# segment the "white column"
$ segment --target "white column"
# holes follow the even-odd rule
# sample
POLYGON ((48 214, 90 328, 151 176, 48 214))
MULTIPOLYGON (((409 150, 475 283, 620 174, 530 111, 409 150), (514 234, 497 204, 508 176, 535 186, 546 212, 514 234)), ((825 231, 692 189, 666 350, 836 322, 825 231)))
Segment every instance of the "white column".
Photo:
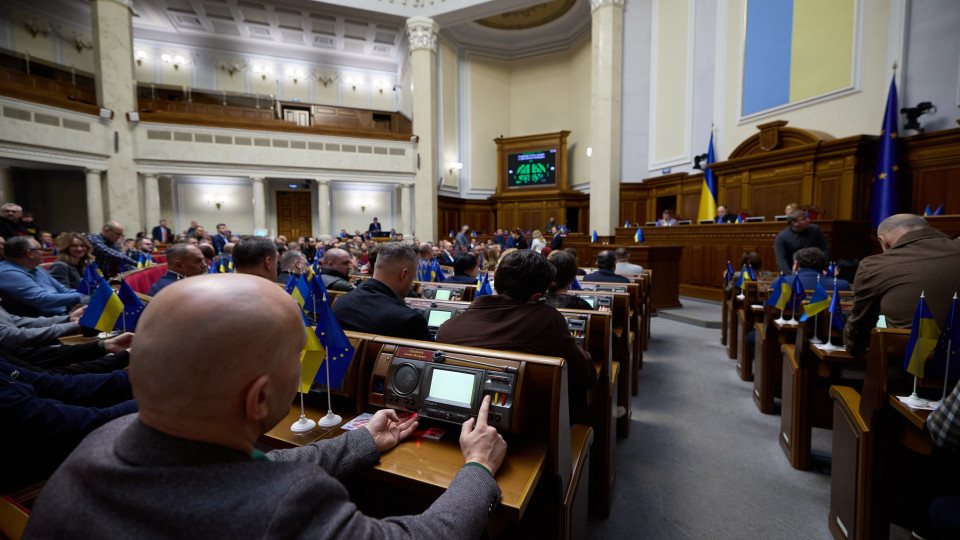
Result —
POLYGON ((253 213, 254 229, 267 229, 266 196, 266 186, 265 179, 261 177, 256 177, 251 179, 252 183, 253 202, 253 213))
POLYGON ((94 234, 100 232, 105 222, 104 216, 102 194, 102 186, 101 182, 103 170, 85 169, 86 179, 87 210, 88 218, 88 232, 94 234))
POLYGON ((160 200, 158 179, 157 174, 147 173, 143 175, 144 185, 144 197, 145 231, 151 231, 159 222, 161 213, 160 210, 160 200))
POLYGON ((108 122, 112 148, 107 162, 106 179, 106 214, 134 231, 142 223, 139 200, 139 188, 133 146, 135 124, 125 119, 126 112, 137 111, 136 86, 133 63, 132 26, 132 0, 90 0, 94 46, 93 50, 97 96, 100 106, 113 111, 115 117, 108 122))
POLYGON ((401 185, 400 216, 397 232, 403 233, 405 236, 409 235, 412 241, 413 234, 411 230, 410 230, 412 206, 411 191, 412 183, 404 183, 401 185))
POLYGON ((11 167, 0 167, 0 205, 15 202, 15 196, 11 167))
POLYGON ((404 232, 422 239, 434 241, 437 239, 437 187, 438 173, 437 158, 436 93, 436 54, 438 26, 430 17, 415 16, 407 19, 406 24, 410 44, 412 77, 414 89, 412 97, 413 133, 419 137, 417 148, 419 159, 419 168, 416 174, 415 206, 418 210, 412 222, 412 229, 404 232))
POLYGON ((317 236, 327 238, 330 234, 330 193, 329 180, 325 179, 317 179, 318 189, 318 202, 317 206, 318 210, 319 227, 317 236))
POLYGON ((623 0, 590 0, 592 21, 591 96, 591 118, 589 146, 593 147, 593 154, 590 160, 590 228, 602 236, 612 236, 619 216, 620 159, 621 137, 621 87, 623 0))

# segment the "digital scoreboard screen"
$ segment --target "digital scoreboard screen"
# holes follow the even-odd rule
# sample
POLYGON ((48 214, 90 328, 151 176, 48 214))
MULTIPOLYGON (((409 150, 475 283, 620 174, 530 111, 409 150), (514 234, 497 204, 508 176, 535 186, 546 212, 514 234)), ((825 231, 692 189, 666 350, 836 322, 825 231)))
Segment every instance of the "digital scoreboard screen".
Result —
POLYGON ((556 185, 556 149, 516 153, 507 154, 507 181, 508 187, 524 187, 556 185))

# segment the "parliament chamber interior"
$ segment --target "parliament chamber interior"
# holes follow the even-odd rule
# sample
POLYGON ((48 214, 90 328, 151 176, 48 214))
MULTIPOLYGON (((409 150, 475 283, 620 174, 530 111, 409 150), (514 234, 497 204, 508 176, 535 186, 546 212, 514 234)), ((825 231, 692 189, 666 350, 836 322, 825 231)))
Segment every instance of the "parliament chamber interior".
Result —
POLYGON ((960 538, 957 454, 960 449, 960 272, 960 32, 960 8, 953 0, 720 0, 419 0, 8 0, 0 11, 0 416, 11 473, 0 479, 0 539, 70 536, 374 536, 468 538, 810 538, 857 539, 960 538), (109 494, 112 481, 130 493, 128 502, 109 494), (157 499, 137 510, 138 494, 157 499))

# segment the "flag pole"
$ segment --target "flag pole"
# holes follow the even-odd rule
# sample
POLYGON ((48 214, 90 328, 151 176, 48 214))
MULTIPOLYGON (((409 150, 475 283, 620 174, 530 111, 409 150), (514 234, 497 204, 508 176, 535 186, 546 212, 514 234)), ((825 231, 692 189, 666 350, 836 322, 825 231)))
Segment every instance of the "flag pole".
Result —
MULTIPOLYGON (((915 369, 912 394, 908 397, 900 398, 903 403, 909 407, 914 408, 924 406, 929 404, 929 401, 921 398, 917 395, 917 381, 919 377, 918 374, 921 369, 921 365, 925 358, 920 358, 917 349, 920 347, 916 346, 910 355, 918 357, 915 369)), ((921 291, 921 303, 922 305, 925 293, 921 291)), ((915 330, 919 332, 919 328, 915 330)))
MULTIPOLYGON (((332 389, 330 377, 330 362, 329 347, 325 345, 325 359, 324 363, 325 367, 327 387, 327 391, 328 411, 326 415, 318 421, 318 426, 328 428, 341 424, 342 418, 333 412, 332 405, 332 389)), ((323 301, 327 302, 327 297, 325 296, 323 301)))
POLYGON ((291 431, 298 433, 306 432, 312 430, 316 424, 313 420, 306 418, 305 414, 302 376, 303 372, 303 363, 301 360, 301 377, 300 386, 298 387, 300 396, 301 415, 300 419, 290 426, 291 431))
MULTIPOLYGON (((814 315, 813 326, 813 337, 809 341, 810 343, 818 345, 822 345, 824 343, 817 334, 818 326, 817 326, 819 311, 814 315)), ((820 284, 820 275, 818 274, 817 279, 817 283, 819 287, 820 284)))
MULTIPOLYGON (((818 347, 822 350, 832 351, 841 349, 841 346, 834 345, 831 340, 833 328, 833 320, 835 315, 832 311, 830 314, 829 324, 826 335, 826 342, 822 345, 818 347)), ((831 299, 832 302, 832 296, 831 299)))
MULTIPOLYGON (((942 404, 947 394, 948 386, 950 361, 952 354, 952 342, 953 328, 951 326, 949 334, 946 355, 946 363, 944 371, 944 385, 941 400, 930 404, 932 406, 936 408, 942 404)), ((955 323, 953 319, 952 307, 949 322, 947 323, 951 325, 955 323)), ((953 299, 955 305, 958 300, 958 294, 955 292, 953 299)))

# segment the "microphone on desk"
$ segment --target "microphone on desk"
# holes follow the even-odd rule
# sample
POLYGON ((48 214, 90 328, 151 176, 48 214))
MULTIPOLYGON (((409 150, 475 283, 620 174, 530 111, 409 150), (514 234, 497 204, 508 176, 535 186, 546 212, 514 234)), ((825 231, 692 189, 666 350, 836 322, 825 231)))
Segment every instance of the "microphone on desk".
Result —
POLYGON ((470 364, 483 366, 500 370, 510 373, 516 373, 518 372, 517 368, 510 366, 501 366, 460 357, 453 357, 447 356, 442 350, 436 350, 433 355, 433 361, 436 363, 445 363, 446 358, 470 364))

